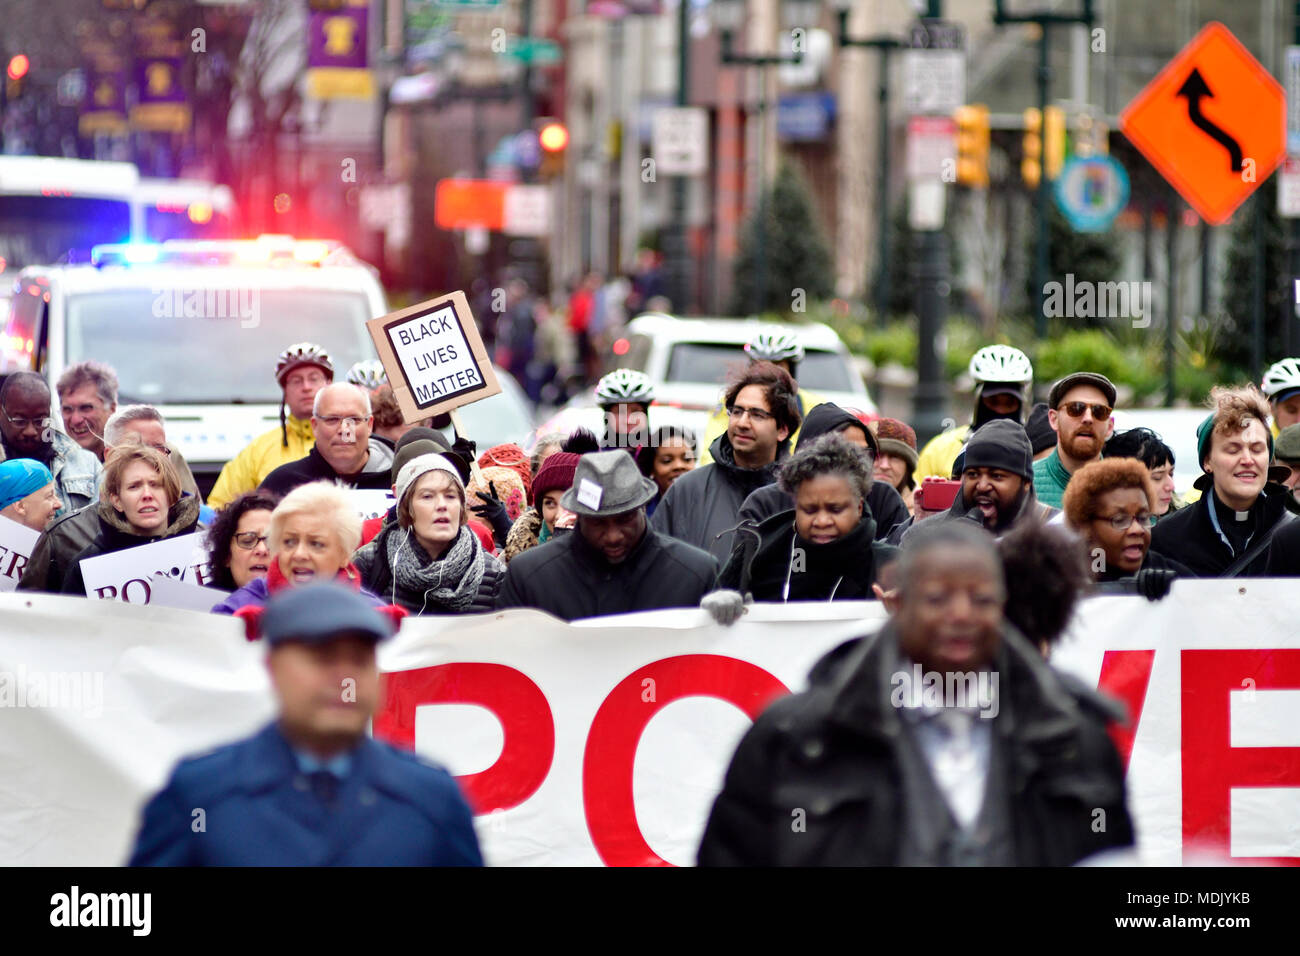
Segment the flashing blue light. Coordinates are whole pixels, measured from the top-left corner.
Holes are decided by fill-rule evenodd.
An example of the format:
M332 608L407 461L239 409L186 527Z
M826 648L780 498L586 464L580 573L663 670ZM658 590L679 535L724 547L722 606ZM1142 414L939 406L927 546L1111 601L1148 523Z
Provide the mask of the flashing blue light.
M160 256L160 249L159 245L141 244L127 244L124 249L124 259L129 264L147 264L157 262Z

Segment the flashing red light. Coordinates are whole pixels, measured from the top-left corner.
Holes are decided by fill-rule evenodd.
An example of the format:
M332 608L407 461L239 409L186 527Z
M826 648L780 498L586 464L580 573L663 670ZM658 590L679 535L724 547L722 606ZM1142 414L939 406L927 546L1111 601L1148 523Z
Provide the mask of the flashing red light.
M23 54L17 54L10 59L7 70L7 75L10 80L16 81L21 79L28 73L30 65L29 58Z
M564 150L567 145L569 138L568 130L562 123L552 122L543 126L539 133L539 143L545 151L554 153Z
M615 355L622 356L628 353L630 347L630 343L628 339L624 338L620 338L613 343L612 350Z

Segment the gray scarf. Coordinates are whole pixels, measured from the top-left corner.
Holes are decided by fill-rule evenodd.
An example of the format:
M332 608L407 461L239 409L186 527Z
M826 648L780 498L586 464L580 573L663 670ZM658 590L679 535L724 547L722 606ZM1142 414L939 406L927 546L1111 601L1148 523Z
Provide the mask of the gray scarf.
M387 537L387 553L395 584L399 588L412 594L423 594L425 604L431 600L437 605L453 611L462 610L470 604L476 595L484 574L486 554L474 533L466 526L461 526L456 538L440 559L434 561L408 530L404 534L396 530Z

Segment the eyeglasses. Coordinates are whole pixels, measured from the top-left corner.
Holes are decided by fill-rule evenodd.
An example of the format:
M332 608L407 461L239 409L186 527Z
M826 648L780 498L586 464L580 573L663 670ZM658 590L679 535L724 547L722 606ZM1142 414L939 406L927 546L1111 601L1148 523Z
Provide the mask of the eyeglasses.
M7 411L3 411L4 416L8 422L20 431L25 430L30 426L33 426L39 430L43 431L51 427L53 420L49 417L39 419L19 418L14 418L9 415Z
M268 542L268 536L263 534L259 535L257 532L249 531L247 532L238 533L233 536L236 544L241 548L245 550L252 550L260 543Z
M1135 514L1120 513L1110 516L1096 516L1091 520L1108 522L1115 531L1120 532L1127 530L1135 520L1143 527L1149 527L1153 523L1151 513L1147 511L1140 511Z
M343 423L349 423L354 429L359 428L368 420L366 418L354 416L319 416L316 421L331 428L337 427Z
M772 414L764 410L733 405L727 409L730 418L736 420L748 415L751 421L758 424L766 423L774 418Z
M1112 408L1101 404L1093 404L1077 401L1066 403L1058 408L1073 418L1082 418L1085 412L1090 408L1095 421L1102 422L1106 421L1112 413Z

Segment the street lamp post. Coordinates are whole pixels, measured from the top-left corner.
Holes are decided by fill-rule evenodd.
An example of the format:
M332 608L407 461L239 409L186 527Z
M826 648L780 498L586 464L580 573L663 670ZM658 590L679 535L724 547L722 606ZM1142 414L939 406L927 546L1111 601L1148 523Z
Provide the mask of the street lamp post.
M766 114L767 108L766 71L768 67L802 62L803 51L788 54L735 54L733 37L735 30L743 24L746 16L746 0L712 0L711 11L714 22L721 30L721 61L724 65L755 66L760 68L760 91L758 107L759 128L758 132L759 148L756 268L754 314L761 314L765 308L767 287L766 210L765 202L766 180ZM811 25L815 20L818 4L809 0L785 0L786 21Z
M839 47L855 47L875 49L879 52L878 113L879 128L878 137L877 242L878 257L874 288L877 316L877 321L883 323L888 313L890 295L889 270L889 208L888 195L890 172L889 75L891 51L906 46L901 40L888 36L854 38L849 36L848 20L854 0L833 0L838 20L837 43Z

